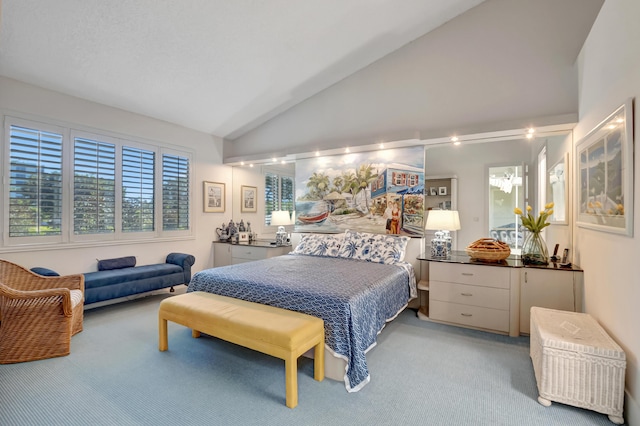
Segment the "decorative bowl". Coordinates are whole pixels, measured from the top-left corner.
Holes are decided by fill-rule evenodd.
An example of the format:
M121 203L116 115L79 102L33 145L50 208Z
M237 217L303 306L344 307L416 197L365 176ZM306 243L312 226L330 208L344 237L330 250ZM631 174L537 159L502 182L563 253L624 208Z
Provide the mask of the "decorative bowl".
M490 238L482 238L475 241L465 248L467 253L472 259L488 262L499 262L507 258L511 253L509 245L501 241Z

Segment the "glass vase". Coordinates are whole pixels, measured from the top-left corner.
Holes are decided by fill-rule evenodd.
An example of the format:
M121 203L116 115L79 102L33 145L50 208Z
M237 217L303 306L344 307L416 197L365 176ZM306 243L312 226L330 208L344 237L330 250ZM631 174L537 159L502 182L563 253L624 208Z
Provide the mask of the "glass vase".
M549 262L549 257L546 244L540 232L529 232L524 241L522 249L522 260L524 264L543 265L547 265Z

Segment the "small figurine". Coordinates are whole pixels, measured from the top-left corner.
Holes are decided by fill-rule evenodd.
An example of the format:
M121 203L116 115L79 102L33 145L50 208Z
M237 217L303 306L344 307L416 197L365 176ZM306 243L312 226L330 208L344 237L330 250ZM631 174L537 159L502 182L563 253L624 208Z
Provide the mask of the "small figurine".
M244 223L242 219L241 220L238 226L238 231L240 232L244 232L246 231Z
M246 231L250 234L252 233L251 229L250 222L247 222L247 227Z

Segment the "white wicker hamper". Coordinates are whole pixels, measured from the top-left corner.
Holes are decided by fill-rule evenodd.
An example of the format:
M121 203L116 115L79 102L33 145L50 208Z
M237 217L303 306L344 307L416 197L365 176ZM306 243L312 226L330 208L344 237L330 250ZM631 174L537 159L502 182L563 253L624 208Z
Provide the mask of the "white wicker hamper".
M612 422L619 424L624 423L623 416L624 390L626 363L625 353L605 331L594 318L587 314L532 307L531 312L530 354L532 361L539 394L538 401L543 405L548 406L554 401L607 414Z

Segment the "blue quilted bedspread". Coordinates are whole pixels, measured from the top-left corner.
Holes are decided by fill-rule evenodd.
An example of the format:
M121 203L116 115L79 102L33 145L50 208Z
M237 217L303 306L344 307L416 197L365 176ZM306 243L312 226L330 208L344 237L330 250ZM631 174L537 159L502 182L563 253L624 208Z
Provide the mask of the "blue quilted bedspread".
M416 294L414 273L410 264L402 262L392 265L360 261L350 259L291 254L268 259L205 270L194 274L187 291L204 291L306 313L323 319L325 324L325 343L338 356L346 360L348 364L344 382L348 391L357 391L370 381L365 352L375 344L377 335L388 321L394 318Z

